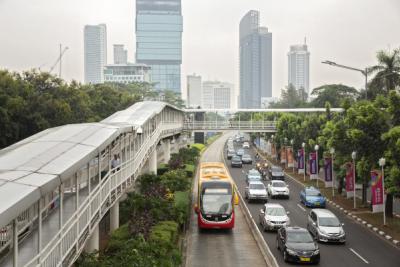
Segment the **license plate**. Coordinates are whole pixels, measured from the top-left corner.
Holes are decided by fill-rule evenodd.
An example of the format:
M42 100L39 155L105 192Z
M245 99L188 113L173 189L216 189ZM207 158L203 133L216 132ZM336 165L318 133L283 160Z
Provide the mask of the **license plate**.
M308 257L300 257L300 261L305 262L310 262L310 258Z

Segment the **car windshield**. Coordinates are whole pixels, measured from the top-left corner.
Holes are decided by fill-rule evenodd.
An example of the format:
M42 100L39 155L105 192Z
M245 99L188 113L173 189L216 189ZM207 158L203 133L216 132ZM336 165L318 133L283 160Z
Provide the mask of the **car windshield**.
M248 158L246 159L251 158L250 155L245 154L245 156L244 154L242 158Z
M276 182L271 184L273 185L271 186L276 187L286 187L286 184L284 183Z
M310 234L307 232L294 231L292 232L287 232L287 242L294 243L312 243L313 241L313 240Z
M339 220L335 217L323 217L319 218L319 224L320 226L329 227L339 227L340 225L340 224Z
M230 214L232 210L232 206L231 201L232 197L228 194L204 194L202 197L201 207L203 212L207 214Z
M228 153L235 153L235 150L229 150Z
M265 189L265 186L262 184L250 184L249 187L251 189L261 189L259 190Z
M258 175L249 175L248 178L250 180L261 180L261 177Z
M286 215L286 213L284 209L285 208L277 207L270 207L272 208L267 208L266 211L266 215L275 216L282 216Z
M241 158L237 156L233 157L232 156L232 161L241 161Z
M321 196L321 193L319 191L313 190L307 190L306 193L307 196Z
M272 167L272 172L282 172L282 169L279 167Z

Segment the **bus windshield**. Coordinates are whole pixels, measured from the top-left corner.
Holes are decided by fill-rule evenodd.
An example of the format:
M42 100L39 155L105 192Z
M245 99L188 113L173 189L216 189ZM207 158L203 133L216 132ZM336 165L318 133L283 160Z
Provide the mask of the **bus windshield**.
M232 213L232 196L228 189L224 188L218 189L220 188L206 188L203 193L201 199L201 209L203 213L208 214L224 214L228 215Z

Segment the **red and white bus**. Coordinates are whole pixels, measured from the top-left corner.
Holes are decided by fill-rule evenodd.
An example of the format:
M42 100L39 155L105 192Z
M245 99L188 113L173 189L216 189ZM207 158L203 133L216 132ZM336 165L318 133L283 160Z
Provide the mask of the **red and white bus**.
M198 194L195 206L195 210L198 216L198 227L201 229L231 229L234 227L235 217L235 210L234 206L238 204L239 202L234 183L223 163L217 162L210 162L208 163L201 163L200 168L200 172L198 184Z

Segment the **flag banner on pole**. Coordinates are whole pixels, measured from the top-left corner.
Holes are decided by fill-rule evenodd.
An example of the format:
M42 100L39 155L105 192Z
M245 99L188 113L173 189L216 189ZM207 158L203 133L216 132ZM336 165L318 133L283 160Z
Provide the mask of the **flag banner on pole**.
M281 158L280 163L282 164L286 164L286 151L285 147L282 147L280 152L281 156Z
M294 161L293 152L293 148L291 147L287 147L287 157L288 167L292 168L293 166L294 168Z
M325 187L331 187L333 186L332 177L332 167L333 169L332 163L332 159L331 157L328 157L324 158L324 175Z
M272 143L271 146L271 150L272 158L276 159L277 156L276 147L274 143Z
M372 208L372 212L374 213L379 212L383 212L384 206L384 202L382 176L381 172L377 171L378 170L375 170L371 171L371 195L372 199L371 200Z
M313 179L318 179L318 170L317 163L316 152L313 152L309 153L309 163L310 177L311 181Z
M353 197L354 194L353 189L354 191L354 176L353 178L354 173L353 169L354 167L352 162L348 162L345 164L346 170L346 175L345 177L347 198Z
M297 164L298 172L299 174L303 174L305 170L304 169L305 165L304 158L304 151L303 149L299 149L297 153Z

